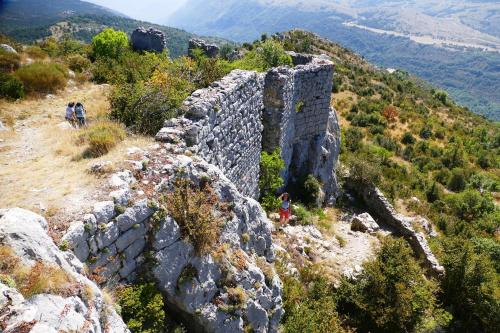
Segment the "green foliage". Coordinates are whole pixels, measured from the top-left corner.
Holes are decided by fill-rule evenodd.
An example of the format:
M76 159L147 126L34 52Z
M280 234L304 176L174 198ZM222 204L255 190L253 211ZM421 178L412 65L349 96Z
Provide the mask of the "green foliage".
M351 127L344 131L343 130L344 136L344 137L342 141L343 145L350 151L355 151L361 148L364 136L363 132L359 129L354 127Z
M336 304L333 287L327 280L322 272L308 272L304 271L301 275L303 276L303 282L297 279L289 276L283 278L284 286L284 304L285 314L283 320L284 333L293 333L297 332L312 333L345 333L350 332L342 326L342 323L336 310Z
M264 151L261 154L259 187L261 192L261 196L264 197L267 195L275 195L277 190L285 184L281 175L285 167L283 159L281 157L281 153L280 149L277 149L271 153Z
M23 66L15 72L15 76L22 81L26 92L33 93L53 93L65 87L67 82L67 70L63 65L52 63L44 63L39 62L24 66Z
M15 53L8 52L2 49L0 49L0 72L10 72L14 71L18 69L20 65L20 58L19 54Z
M122 125L114 122L106 121L102 121L93 124L82 132L79 137L81 143L87 144L88 146L84 152L82 157L91 158L99 157L106 154L120 142L124 140L126 136L126 133Z
M309 206L321 206L321 196L320 198L321 193L322 185L314 175L308 174L304 180L302 185L303 191L300 192L301 194L300 198L302 202Z
M467 190L461 193L449 195L446 199L446 201L451 210L454 215L463 220L471 222L492 212L496 209L492 199L491 194L487 193L482 194L476 190Z
M438 200L442 197L442 192L437 182L433 182L429 189L426 192L426 197L428 201L428 202L432 203Z
M448 189L452 191L459 192L464 190L466 186L466 177L463 169L455 168L452 171L451 175L447 184Z
M340 287L339 311L347 313L354 324L362 331L391 332L401 332L418 331L419 328L446 324L450 318L448 314L437 309L437 302L436 297L437 287L434 282L425 278L422 269L413 257L411 250L404 240L386 238L383 242L375 260L365 263L363 271L355 283L344 279Z
M128 42L128 36L125 32L117 31L112 28L105 28L102 32L98 34L92 39L92 43L93 55L97 58L110 58L115 59L119 57L121 53L129 47Z
M23 98L25 94L24 91L24 86L22 82L16 77L5 73L0 72L0 97L3 97L15 99Z
M121 309L121 315L130 330L134 333L159 333L164 332L165 320L164 304L162 295L157 289L154 283L141 283L133 285L121 287L117 290L117 301Z
M79 54L74 54L69 56L68 55L67 61L68 67L72 70L76 72L80 73L84 71L88 68L90 67L91 63L89 59Z
M271 39L266 39L261 45L261 49L258 50L258 52L262 58L265 64L266 68L276 67L285 65L292 66L292 60L290 55L286 54L284 49L282 45L278 42Z
M465 239L456 238L446 241L443 247L444 253L442 263L446 270L446 274L442 283L445 305L452 306L457 321L452 328L457 332L496 332L500 324L500 305L499 301L500 291L500 282L487 256L475 253L471 243Z

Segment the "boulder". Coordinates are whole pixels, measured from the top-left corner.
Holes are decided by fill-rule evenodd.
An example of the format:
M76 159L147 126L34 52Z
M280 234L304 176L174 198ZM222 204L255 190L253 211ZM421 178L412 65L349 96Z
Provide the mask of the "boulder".
M139 27L133 31L131 38L132 46L134 50L141 51L157 52L159 53L163 52L166 48L166 39L164 33L159 30L152 28L146 29L142 27Z
M379 225L377 223L370 214L365 212L361 214L354 216L352 220L351 221L351 230L356 231L372 233L380 229Z
M188 54L190 57L194 57L193 50L197 49L201 49L204 53L204 54L210 58L214 58L218 56L220 50L218 46L214 44L210 44L203 40L194 38L196 39L189 39Z
M13 53L17 54L17 51L11 46L7 44L0 44L0 49L1 49L9 53Z

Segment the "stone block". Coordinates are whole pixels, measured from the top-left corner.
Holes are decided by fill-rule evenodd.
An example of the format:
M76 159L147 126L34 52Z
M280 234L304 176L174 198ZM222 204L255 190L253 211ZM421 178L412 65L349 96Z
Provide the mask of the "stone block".
M145 235L146 233L146 228L144 224L137 224L120 236L116 241L116 245L118 249L120 252L124 250L136 240Z
M105 230L100 231L97 233L95 238L97 243L98 248L101 249L110 245L114 242L116 241L119 236L119 229L115 222L111 222L107 224L106 225L104 229Z
M135 204L131 207L127 208L125 212L116 218L116 222L121 232L127 231L129 229L135 224L144 222L148 218L155 212L152 208L149 208L146 200L141 200Z
M94 204L93 210L93 213L95 217L98 224L105 223L109 222L115 215L114 202L112 201L105 201Z

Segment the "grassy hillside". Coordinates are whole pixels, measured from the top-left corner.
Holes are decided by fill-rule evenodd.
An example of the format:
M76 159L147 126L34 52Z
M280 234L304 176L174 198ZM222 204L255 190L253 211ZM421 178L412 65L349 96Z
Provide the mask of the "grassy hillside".
M164 32L167 39L167 45L171 56L176 57L187 54L188 40L196 35L178 29L154 24L129 18L103 7L77 0L58 0L50 1L29 0L25 1L6 1L0 3L0 32L20 42L29 43L51 36L60 37L66 34L87 43L90 42L91 38L106 27L110 27L130 33L139 26L153 27ZM207 40L215 43L224 44L229 42L221 38L202 37Z
M473 111L495 120L500 120L500 69L500 54L496 52L481 52L471 49L448 48L419 44L406 38L376 33L347 26L343 23L353 20L351 16L340 11L331 11L326 7L316 11L301 10L300 7L288 6L251 0L229 1L222 3L218 1L191 0L182 10L171 17L169 23L194 32L228 38L239 41L247 41L259 38L262 32L272 33L297 28L308 30L341 44L357 52L374 64L385 67L400 68L425 79L435 85L447 90L456 101L468 107ZM218 13L218 15L203 15L207 12ZM373 5L374 1L368 1L365 6Z

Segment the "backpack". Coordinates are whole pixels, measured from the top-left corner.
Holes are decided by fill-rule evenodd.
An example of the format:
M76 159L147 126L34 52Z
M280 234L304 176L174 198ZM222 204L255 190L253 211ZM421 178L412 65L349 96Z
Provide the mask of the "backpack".
M75 112L77 117L84 117L85 113L84 115L84 109L83 105L79 105L75 107Z

